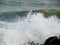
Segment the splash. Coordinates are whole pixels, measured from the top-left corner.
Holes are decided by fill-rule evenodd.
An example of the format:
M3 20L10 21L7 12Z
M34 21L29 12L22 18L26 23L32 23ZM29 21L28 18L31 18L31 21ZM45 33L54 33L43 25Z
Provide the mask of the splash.
M54 35L58 36L60 33L60 23L59 23L57 18L55 17L57 16L52 16L48 18L44 18L43 14L44 15L43 13L36 13L32 14L31 10L27 15L28 16L24 19L20 19L20 18L15 21L17 22L4 22L0 21L0 24L2 24L0 27L0 34L4 34L1 36L0 35L1 38L0 39L3 39L0 41L1 45L28 45L28 41L34 41L35 43L39 42L40 44L44 43L44 41L48 38L52 36L56 36Z

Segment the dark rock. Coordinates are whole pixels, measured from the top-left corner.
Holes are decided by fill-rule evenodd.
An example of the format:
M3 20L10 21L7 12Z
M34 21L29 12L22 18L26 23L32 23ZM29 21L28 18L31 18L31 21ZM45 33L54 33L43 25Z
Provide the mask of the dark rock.
M52 37L51 37L46 40L44 44L45 45L60 45L60 39L56 36Z

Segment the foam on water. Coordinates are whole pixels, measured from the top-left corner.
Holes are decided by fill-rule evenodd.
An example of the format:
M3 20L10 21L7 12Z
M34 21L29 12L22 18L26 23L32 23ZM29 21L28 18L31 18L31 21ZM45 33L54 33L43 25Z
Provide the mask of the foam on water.
M0 34L3 34L3 36L0 36L1 38L0 39L3 39L0 41L1 45L28 45L28 41L33 41L37 43L38 41L40 44L44 43L45 40L50 37L53 36L57 35L57 37L60 33L60 23L56 20L59 20L54 16L48 18L44 18L43 14L44 15L45 14L40 13L36 13L32 14L30 11L27 15L27 17L23 20L24 19L20 20L20 17L17 21L16 19L16 22L9 22L11 23L7 22L9 23L0 21L0 24L4 24L0 26Z

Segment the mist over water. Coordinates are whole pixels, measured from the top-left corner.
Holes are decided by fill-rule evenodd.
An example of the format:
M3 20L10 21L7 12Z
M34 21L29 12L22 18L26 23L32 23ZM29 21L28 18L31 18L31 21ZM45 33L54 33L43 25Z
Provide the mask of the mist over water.
M40 42L38 43L43 44L46 39L52 36L59 36L60 34L60 22L58 21L60 21L56 16L52 16L48 18L45 18L43 15L45 14L41 13L36 13L32 14L31 10L29 13L28 11L27 17L24 18L26 19L21 19L19 16L18 19L17 18L15 22L10 22L0 21L0 45L28 45L28 41L31 41L29 42L34 41L35 43Z

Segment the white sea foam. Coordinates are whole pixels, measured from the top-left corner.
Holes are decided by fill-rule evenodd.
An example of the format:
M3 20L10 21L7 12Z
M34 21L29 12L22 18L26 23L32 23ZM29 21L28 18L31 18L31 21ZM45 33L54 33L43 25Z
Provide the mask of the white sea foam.
M54 16L53 16L49 18L44 18L43 14L44 15L45 14L39 13L31 14L31 12L30 12L26 15L28 15L27 18L23 19L25 20L20 20L20 18L15 22L14 23L0 22L2 24L3 24L1 28L0 26L0 33L4 34L4 36L1 36L1 39L4 39L1 41L1 45L29 45L27 44L28 42L29 41L33 41L37 43L38 41L41 45L41 43L45 43L43 42L49 37L57 35L57 37L60 33L60 23L56 20L59 20Z

